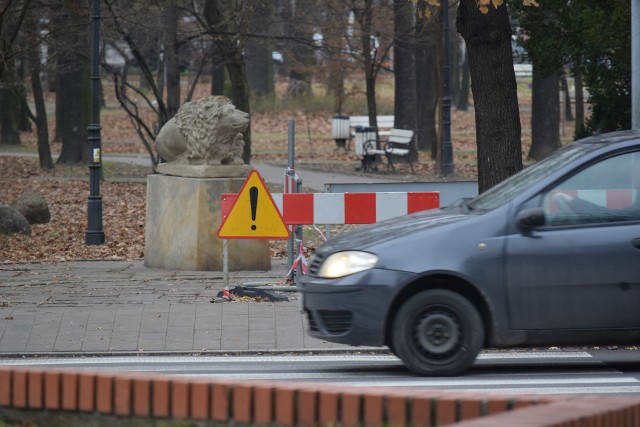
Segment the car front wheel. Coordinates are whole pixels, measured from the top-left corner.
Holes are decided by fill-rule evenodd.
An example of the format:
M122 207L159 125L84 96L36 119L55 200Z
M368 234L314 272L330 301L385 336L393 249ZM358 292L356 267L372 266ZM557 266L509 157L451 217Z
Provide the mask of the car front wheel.
M395 353L411 371L420 375L441 376L456 375L464 371L472 364L482 347L484 339L484 329L481 318L476 309L465 297L447 290L435 289L418 293L402 305L397 314L393 326L392 348Z

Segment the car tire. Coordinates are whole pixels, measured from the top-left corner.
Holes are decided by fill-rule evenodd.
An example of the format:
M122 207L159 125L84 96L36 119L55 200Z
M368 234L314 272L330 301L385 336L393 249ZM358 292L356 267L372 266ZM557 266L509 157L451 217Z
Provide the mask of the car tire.
M476 308L464 297L454 292L441 289L435 289L421 292L412 297L401 306L395 318L393 326L392 348L394 352L413 373L426 376L450 376L459 374L466 370L474 361L481 349L484 341L484 329L482 320Z

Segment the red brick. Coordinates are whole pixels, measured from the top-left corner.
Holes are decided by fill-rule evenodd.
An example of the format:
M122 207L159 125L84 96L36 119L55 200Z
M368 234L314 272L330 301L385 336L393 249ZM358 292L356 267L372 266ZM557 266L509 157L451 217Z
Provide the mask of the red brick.
M487 402L487 415L491 415L507 411L508 405L508 401L503 399L497 399L490 398Z
M472 398L464 399L459 400L460 416L460 420L467 420L477 418L482 415L482 400L476 397Z
M21 408L25 408L27 405L27 372L20 370L15 370L13 374L13 401L12 403L14 407Z
M383 408L384 400L384 396L377 394L373 394L365 392L364 397L364 422L366 426L377 427L382 427L384 420L383 421L384 414Z
M343 427L353 427L361 425L361 395L354 392L348 392L341 395L342 420L341 421Z
M449 394L448 393L440 390L416 390L411 398L412 399L411 408L412 418L409 423L414 427L430 426L437 422L433 418L433 412L437 410L437 406L438 400Z
M275 390L275 404L276 402L275 411L276 411L275 418L276 424L283 426L293 426L295 422L295 390L290 388L280 387Z
M173 418L179 418L184 419L189 417L189 399L190 401L189 392L189 385L187 382L179 381L173 381L171 385L171 413Z
M150 380L143 378L135 378L133 381L133 413L135 416L146 417L151 414L151 403Z
M132 382L131 378L123 377L116 377L114 384L114 411L116 415L123 416L130 416L132 413Z
M44 376L42 371L30 370L28 373L28 404L29 408L39 409L43 407L43 380Z
M12 379L12 372L7 369L0 369L0 406L11 406L11 393L12 387L11 389Z
M59 372L46 372L44 376L44 407L47 409L52 409L56 410L60 409L61 403L61 377Z
M408 423L407 414L407 405L409 400L406 396L394 395L386 396L387 418L388 424L393 427L402 426L406 425Z
M170 413L170 383L168 379L155 378L152 383L152 394L153 398L152 405L152 415L156 417L169 417Z
M274 391L273 387L265 385L258 385L253 388L254 409L253 420L254 424L259 425L267 425L273 423L273 395Z
M245 424L249 424L251 421L251 395L252 393L251 386L247 385L235 385L233 388L233 418L236 423Z
M211 416L213 420L224 422L228 421L230 417L230 400L229 395L230 391L228 385L221 383L216 383L212 385L211 402Z
M196 382L191 384L190 385L190 394L191 398L190 407L190 418L195 419L203 420L209 418L209 384L202 382Z
M78 379L78 409L81 411L90 412L94 412L96 408L95 398L96 396L96 379L95 375L87 373L80 373Z
M450 398L444 397L436 400L436 425L446 425L454 423L456 420L456 398Z
M62 409L67 410L74 411L78 409L78 374L74 373L66 372L61 373L62 387Z
M110 414L113 412L113 402L114 378L109 375L96 375L96 409L99 413Z
M310 427L316 425L317 415L317 391L313 390L299 390L297 394L297 426Z
M338 417L339 415L338 410L339 394L340 393L328 390L322 390L319 394L319 407L318 409L320 425L336 425L340 421Z

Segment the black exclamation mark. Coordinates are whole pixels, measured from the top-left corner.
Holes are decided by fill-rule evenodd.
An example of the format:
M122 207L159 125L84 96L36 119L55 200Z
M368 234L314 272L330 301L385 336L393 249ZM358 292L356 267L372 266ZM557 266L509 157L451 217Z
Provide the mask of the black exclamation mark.
M254 186L249 189L250 193L251 216L253 221L255 222L256 218L257 205L258 199L258 188ZM252 230L256 230L256 226L254 223L251 227Z

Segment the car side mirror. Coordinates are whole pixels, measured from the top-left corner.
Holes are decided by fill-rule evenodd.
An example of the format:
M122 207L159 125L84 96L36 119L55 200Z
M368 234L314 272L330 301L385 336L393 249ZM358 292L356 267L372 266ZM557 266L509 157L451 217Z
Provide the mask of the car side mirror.
M518 225L524 228L532 228L542 226L546 223L544 208L538 207L532 208L526 209L520 212L517 217L517 221Z

